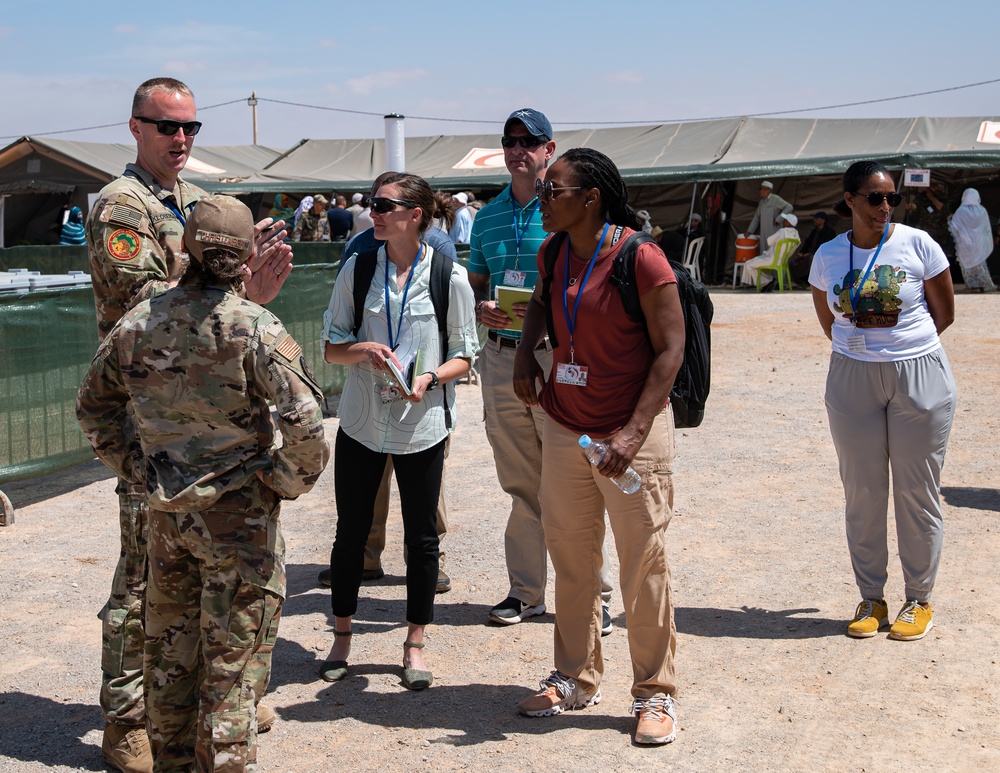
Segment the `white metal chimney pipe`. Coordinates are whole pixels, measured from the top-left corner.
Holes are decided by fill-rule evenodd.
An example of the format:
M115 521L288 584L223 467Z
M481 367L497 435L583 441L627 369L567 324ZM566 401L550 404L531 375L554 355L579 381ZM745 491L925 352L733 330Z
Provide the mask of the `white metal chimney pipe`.
M399 172L405 171L405 143L404 116L397 114L384 115L385 130L386 171Z

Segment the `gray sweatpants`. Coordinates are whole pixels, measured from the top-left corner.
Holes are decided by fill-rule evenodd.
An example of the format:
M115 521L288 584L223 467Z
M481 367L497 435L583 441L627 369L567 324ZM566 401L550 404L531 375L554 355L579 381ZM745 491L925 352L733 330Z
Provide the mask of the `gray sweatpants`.
M907 600L930 601L943 545L943 515L940 500L940 476L956 405L956 386L943 347L920 357L896 362L866 362L833 352L827 380L826 404L846 499L846 533L857 584L863 598L881 599L887 579L887 509L891 468L897 537Z

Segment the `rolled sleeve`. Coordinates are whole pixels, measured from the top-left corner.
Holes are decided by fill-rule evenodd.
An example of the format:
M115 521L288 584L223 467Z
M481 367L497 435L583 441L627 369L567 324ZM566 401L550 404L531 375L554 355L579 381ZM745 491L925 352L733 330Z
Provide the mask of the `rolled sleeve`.
M470 359L475 357L480 348L475 316L475 300L466 269L455 262L452 271L447 322L448 336L448 350L445 359L463 358Z
M342 263L331 296L329 304L323 319L322 342L334 344L355 343L358 339L353 330L354 324L354 271L357 255L357 252Z

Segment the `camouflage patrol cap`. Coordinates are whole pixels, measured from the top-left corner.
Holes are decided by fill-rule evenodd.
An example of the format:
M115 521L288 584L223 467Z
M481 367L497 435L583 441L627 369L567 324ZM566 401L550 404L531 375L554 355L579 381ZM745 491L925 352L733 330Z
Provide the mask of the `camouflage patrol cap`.
M213 195L200 200L187 220L184 233L184 242L186 250L192 258L201 263L204 251L213 248L222 248L230 250L238 254L243 261L251 256L254 246L254 224L251 212L245 205L233 197L224 195Z

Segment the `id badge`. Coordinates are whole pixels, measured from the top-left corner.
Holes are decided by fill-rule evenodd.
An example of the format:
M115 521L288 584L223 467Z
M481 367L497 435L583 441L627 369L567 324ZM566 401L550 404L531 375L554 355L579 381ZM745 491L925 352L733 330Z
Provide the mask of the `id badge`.
M525 286L526 276L526 272L507 269L504 275L504 285L509 286L522 288Z
M580 387L585 387L587 381L588 367L574 363L559 363L557 366L556 381L557 383Z
M847 343L849 352L857 354L858 353L862 353L867 352L865 338L863 334L855 332L855 333L847 337Z
M379 396L383 405L394 403L400 401L403 397L403 393L397 386L391 385L377 385L375 389Z

